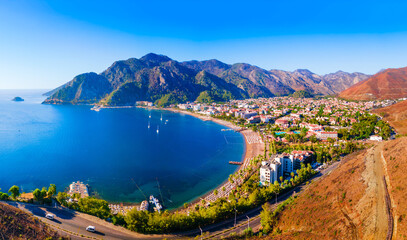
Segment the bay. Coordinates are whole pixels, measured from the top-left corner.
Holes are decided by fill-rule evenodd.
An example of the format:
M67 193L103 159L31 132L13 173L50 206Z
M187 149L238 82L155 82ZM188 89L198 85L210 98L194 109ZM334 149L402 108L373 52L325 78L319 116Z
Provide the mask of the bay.
M111 202L123 202L128 203L139 202L152 194L162 199L168 208L175 208L211 190L225 180L238 168L227 163L230 161L241 161L244 153L244 139L241 134L231 131L220 131L225 127L210 121L203 121L192 116L161 110L151 110L135 108L103 109L98 112L90 110L91 106L50 105L41 104L45 97L40 95L47 90L0 90L0 188L5 191L14 184L26 192L54 183L60 191L64 191L72 181L81 181L87 184L102 198ZM23 97L24 102L14 102L10 100L17 96Z

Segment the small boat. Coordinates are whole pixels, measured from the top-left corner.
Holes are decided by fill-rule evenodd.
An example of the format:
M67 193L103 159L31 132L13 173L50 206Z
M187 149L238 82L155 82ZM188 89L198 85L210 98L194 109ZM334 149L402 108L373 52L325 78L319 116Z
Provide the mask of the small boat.
M97 112L99 112L101 108L100 106L99 106L95 106L90 109Z
M151 112L149 115L149 118L151 118Z
M161 116L160 120L162 121L163 120L162 113Z
M157 126L157 130L156 131L158 135L159 132L159 126Z
M150 122L148 122L148 129L150 129Z

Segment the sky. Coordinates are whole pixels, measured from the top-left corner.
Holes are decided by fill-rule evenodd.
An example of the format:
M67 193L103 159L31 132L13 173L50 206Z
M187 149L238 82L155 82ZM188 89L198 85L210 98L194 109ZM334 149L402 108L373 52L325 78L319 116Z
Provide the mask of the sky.
M115 61L134 57L139 58L150 52L166 55L177 61L217 59L229 64L245 62L267 69L280 69L290 71L297 69L307 69L318 74L325 74L339 70L372 74L386 68L407 67L407 18L405 12L407 8L407 1L354 1L343 0L339 1L255 0L248 1L204 0L152 0L148 1L128 0L103 1L87 0L71 0L67 1L51 0L0 0L0 89L51 89L62 85L80 73L89 72L101 73Z

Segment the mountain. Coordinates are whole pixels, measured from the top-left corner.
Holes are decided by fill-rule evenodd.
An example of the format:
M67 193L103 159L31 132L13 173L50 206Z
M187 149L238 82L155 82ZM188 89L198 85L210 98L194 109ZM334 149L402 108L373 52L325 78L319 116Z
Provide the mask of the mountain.
M232 99L240 99L249 97L244 91L220 78L204 71L195 71L165 56L153 54L149 54L139 59L132 58L124 61L118 61L114 63L106 70L100 74L92 73L87 73L79 75L56 92L46 99L44 103L57 104L91 104L100 102L107 105L117 106L134 105L136 101L146 100L156 102L162 105L167 105L173 103L189 101L194 101L201 95L207 96L199 98L203 101L226 101Z
M383 108L375 109L373 112L377 114L382 115L385 121L389 122L390 125L396 129L399 134L407 134L407 100L405 100Z
M339 72L327 74L323 76L324 82L325 82L336 92L340 92L361 81L365 80L371 76L365 74L356 72L354 73L349 73L341 71L337 71Z
M301 192L293 202L286 206L282 212L278 214L270 229L271 234L261 239L386 239L388 223L385 204L385 191L383 179L384 173L381 161L381 148L377 147L359 151L347 156L338 163L338 167L319 180L313 181ZM401 197L405 197L405 192L400 189ZM404 186L401 180L399 186Z
M336 79L329 81L325 80L325 76L320 76L307 70L297 70L293 72L278 70L266 70L249 64L239 63L231 65L215 60L178 62L166 56L150 53L138 59L134 58L114 62L110 67L100 74L92 73L85 73L77 76L69 82L50 92L51 95L43 102L50 104L93 104L97 103L114 106L134 105L136 101L152 101L161 106L183 102L197 100L202 102L225 101L232 99L238 99L280 96L288 95L301 90L306 91L314 95L324 95L333 94L338 92L336 85L343 86L359 81L359 75L342 72L331 74L329 79Z
M346 99L357 100L372 100L395 99L407 97L407 67L404 68L394 69L387 69L378 73L366 80L358 83L340 93L339 97Z

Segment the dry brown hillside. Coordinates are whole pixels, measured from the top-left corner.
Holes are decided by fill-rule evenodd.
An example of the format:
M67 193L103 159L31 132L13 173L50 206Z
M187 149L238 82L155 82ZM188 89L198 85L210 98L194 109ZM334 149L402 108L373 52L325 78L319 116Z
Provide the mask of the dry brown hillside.
M374 113L380 114L380 115L384 116L384 120L388 121L390 125L396 129L400 134L407 134L407 100L406 100L387 107L374 110Z
M358 83L343 91L338 96L345 99L358 100L365 100L388 99L396 99L400 98L407 97L407 66L406 68L392 69L387 69L384 71L378 73L368 79Z
M57 232L53 231L43 223L33 216L21 210L4 203L0 203L0 239L59 239L60 237Z
M277 224L274 228L274 234L278 231L282 231L280 235L269 235L266 239L371 239L385 239L387 232L387 214L385 210L384 190L383 179L383 170L381 161L376 161L375 157L381 153L378 149L373 148L346 156L339 167L327 176L311 184L287 209L283 211Z
M384 152L383 157L385 158L387 165L387 171L390 184L389 191L392 201L393 213L395 221L394 222L394 239L407 239L407 186L406 188L407 176L406 174L407 170L407 137L403 137L398 139L391 141L386 142L384 146Z

